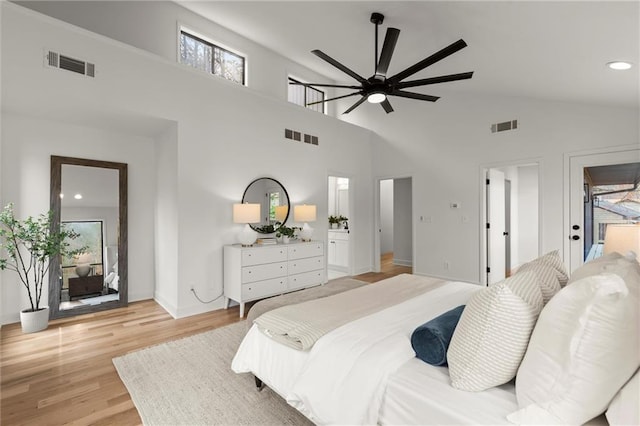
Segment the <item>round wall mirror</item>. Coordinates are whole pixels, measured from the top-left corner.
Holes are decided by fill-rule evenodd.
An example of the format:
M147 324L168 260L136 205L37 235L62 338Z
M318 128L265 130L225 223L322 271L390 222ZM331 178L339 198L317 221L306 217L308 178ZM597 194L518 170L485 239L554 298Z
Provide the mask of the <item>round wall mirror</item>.
M274 179L264 177L257 179L250 183L243 194L242 203L255 203L261 205L261 223L250 224L251 228L260 233L274 233L283 224L288 220L290 207L288 193L281 183Z

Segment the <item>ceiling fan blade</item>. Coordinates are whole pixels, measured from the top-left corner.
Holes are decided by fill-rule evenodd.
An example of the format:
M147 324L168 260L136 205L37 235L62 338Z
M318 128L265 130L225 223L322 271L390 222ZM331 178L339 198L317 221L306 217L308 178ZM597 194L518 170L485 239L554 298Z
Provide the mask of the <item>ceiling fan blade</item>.
M393 90L389 95L402 97L427 101L433 102L437 101L440 97L417 93L398 90Z
M366 82L366 79L356 73L350 69L329 56L319 50L314 50L310 52L322 59L349 75L358 81L362 83Z
M313 105L321 103L327 102L344 98L356 95L361 94L361 92L353 92L353 93L336 97L322 100L323 101L319 101L308 103L307 102L306 106Z
M311 87L324 87L341 88L358 89L362 89L362 86L346 85L322 84L295 82L291 81L288 83L291 85L301 85Z
M388 28L386 33L385 38L381 52L379 61L376 68L375 75L386 76L387 71L399 36L400 30L395 28Z
M387 79L393 83L397 83L431 65L445 58L467 46L466 42L461 39L457 41L428 57L399 73Z
M387 100L389 99L385 99L380 105L381 105L387 114L394 111L394 110L389 101Z
M350 113L352 111L360 105L366 100L366 96L362 96L360 100L359 100L349 108L345 111L344 110L343 115L346 114Z
M454 74L423 79L403 82L398 83L393 86L397 89L402 89L410 87L422 86L427 85L461 80L468 79L472 78L474 72L466 72L464 73Z

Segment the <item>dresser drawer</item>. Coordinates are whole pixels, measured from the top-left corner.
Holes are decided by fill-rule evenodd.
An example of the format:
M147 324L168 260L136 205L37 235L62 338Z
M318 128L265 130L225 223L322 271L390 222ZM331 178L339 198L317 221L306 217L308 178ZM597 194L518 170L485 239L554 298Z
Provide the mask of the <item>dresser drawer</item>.
M242 268L242 284L258 281L274 278L285 276L287 275L287 261L283 262L279 262L267 264L257 265Z
M291 275L288 278L288 291L311 286L320 284L324 282L324 270L319 270L315 271L307 272L299 274Z
M308 244L302 244L288 247L288 256L289 260L299 259L304 258L310 257L321 256L324 254L323 245L322 243L312 243Z
M279 294L286 292L287 284L287 280L286 276L281 278L271 279L242 285L242 299L247 301Z
M324 257L322 256L300 259L289 261L288 266L288 274L296 274L311 271L313 271L324 268Z
M286 248L278 247L270 247L266 248L263 247L259 248L242 250L242 266L247 266L270 263L283 261L287 261L287 253Z

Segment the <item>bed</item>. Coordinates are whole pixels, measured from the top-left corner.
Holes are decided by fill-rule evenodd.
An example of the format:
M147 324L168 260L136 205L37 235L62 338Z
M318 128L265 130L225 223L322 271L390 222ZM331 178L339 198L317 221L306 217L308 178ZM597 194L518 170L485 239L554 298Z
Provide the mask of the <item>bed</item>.
M417 358L410 341L412 332L420 325L460 305L464 305L477 293L487 288L478 285L406 274L326 298L324 303L340 308L346 300L362 299L364 307L353 308L358 312L354 317L319 336L307 350L300 350L279 341L256 323L249 329L232 362L232 370L237 373L251 373L257 378L256 383L264 383L316 424L514 424L506 418L519 409L515 380L478 392L469 392L452 387L448 368L426 364ZM405 300L384 303L385 295L377 290L383 286L401 288L408 280L422 289L416 294L409 292ZM637 360L631 359L626 372L620 373L616 389L620 389L638 367ZM373 311L368 311L365 292L375 292L381 307ZM606 424L605 416L601 415L589 424ZM633 284L639 287L638 275L634 271ZM600 409L597 413L577 423L583 423L604 410ZM604 403L605 409L612 398L612 393ZM633 310L637 316L637 303L633 302ZM314 311L301 305L303 312Z
M263 382L317 424L425 424L425 414L437 424L478 424L479 412L487 424L509 424L504 416L517 408L513 384L508 384L477 396L449 387L446 367L434 367L416 359L409 340L412 332L418 325L450 309L465 303L481 286L460 282L445 282L426 277L402 275L391 281L399 286L409 278L431 284L429 289L418 296L350 322L324 335L307 351L297 350L276 342L259 330L256 324L251 327L232 362L232 369L237 373L252 373ZM469 411L456 409L456 404L446 404L450 395L436 390L436 400L423 392L426 387L433 390L447 388L459 397L469 399L470 406L475 407L472 418ZM407 409L407 405L430 407L422 410ZM431 400L431 404L423 405L424 400ZM337 358L341 360L340 366L335 365Z

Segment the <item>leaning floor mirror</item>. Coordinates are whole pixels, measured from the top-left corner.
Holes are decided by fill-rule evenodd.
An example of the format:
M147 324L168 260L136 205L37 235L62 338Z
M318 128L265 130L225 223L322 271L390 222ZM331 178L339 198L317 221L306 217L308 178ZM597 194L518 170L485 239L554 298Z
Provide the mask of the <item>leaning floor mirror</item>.
M61 226L74 231L79 237L68 241L72 248L83 248L82 252L70 258L59 256L51 259L49 274L49 302L51 318L59 318L127 306L127 164L121 163L57 156L51 156L50 207L53 214L52 230L58 230Z

